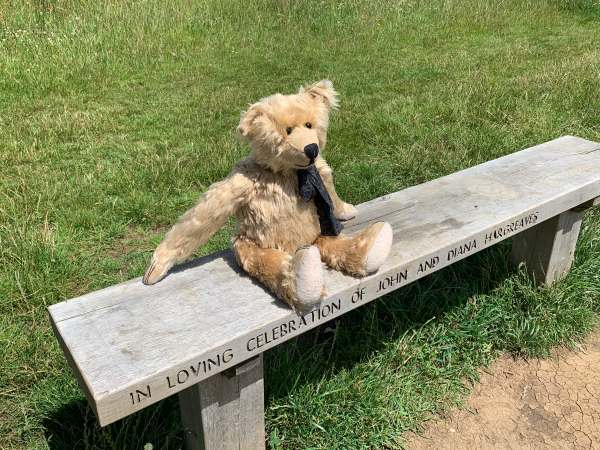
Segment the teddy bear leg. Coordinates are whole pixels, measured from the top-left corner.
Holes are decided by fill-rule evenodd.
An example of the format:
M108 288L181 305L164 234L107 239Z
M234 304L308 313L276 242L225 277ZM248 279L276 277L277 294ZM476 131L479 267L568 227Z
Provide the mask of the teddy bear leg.
M391 248L393 234L391 226L385 222L379 222L371 225L352 236L341 235L337 236L320 236L315 243L321 253L323 261L332 268L346 273L350 275L361 277L377 271L387 258Z
M303 314L309 312L319 304L324 293L323 282L323 268L319 251L317 247L313 246L301 248L293 255L277 249L267 249L258 247L254 242L243 237L237 237L233 244L234 253L239 264L247 273L257 279L278 297L282 299L298 313Z

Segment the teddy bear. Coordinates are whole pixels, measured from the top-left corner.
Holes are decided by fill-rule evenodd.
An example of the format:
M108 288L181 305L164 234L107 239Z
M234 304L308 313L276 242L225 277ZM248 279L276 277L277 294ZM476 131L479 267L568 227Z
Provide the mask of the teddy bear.
M332 170L323 157L322 152L326 144L330 113L338 107L338 96L331 81L324 80L303 87L293 95L273 94L253 104L242 114L237 130L243 141L247 142L251 149L249 156L237 162L226 178L211 185L195 206L188 210L167 233L164 239L156 249L143 279L144 284L154 284L166 276L170 268L186 259L203 244L234 214L237 220L237 232L231 243L239 266L299 314L305 314L317 307L326 294L324 283L325 266L355 277L362 277L377 271L387 258L391 248L393 235L391 226L386 222L373 223L352 235L341 234L342 223L355 217L358 211L354 206L341 200L335 190Z

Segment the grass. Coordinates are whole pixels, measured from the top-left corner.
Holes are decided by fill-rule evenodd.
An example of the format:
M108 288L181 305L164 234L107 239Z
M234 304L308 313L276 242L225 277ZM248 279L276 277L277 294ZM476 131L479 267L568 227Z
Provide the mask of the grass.
M0 0L0 401L0 448L91 449L178 448L182 445L177 403L171 398L104 429L99 429L52 335L44 310L52 303L140 275L152 251L168 227L209 184L225 176L233 162L248 152L232 135L242 109L252 101L276 91L289 92L308 81L330 77L341 94L342 108L332 119L327 158L336 171L339 193L354 204L453 172L566 133L600 141L598 89L600 85L600 4L597 0L417 1L252 0L223 2L208 0L140 1ZM332 338L312 333L267 352L267 430L270 448L400 448L404 430L417 429L427 418L459 403L480 369L505 350L521 355L546 355L551 346L576 342L597 322L600 305L600 213L587 215L574 269L566 279L550 289L536 289L520 273L507 266L507 243L483 252L342 318ZM215 236L201 253L227 248L232 223Z

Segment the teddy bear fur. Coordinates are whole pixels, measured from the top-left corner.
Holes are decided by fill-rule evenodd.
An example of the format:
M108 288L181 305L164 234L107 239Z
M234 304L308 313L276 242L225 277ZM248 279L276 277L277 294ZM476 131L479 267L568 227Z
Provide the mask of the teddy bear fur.
M372 224L354 235L322 236L316 207L312 201L306 202L300 198L296 171L313 163L304 151L307 145L318 144L319 153L314 163L333 202L336 219L345 220L353 218L357 212L355 207L341 200L335 191L332 171L321 153L326 144L330 112L338 106L338 96L330 81L324 80L302 88L297 94L287 95L277 94L264 98L253 104L243 113L237 131L251 147L251 154L237 163L225 179L211 185L195 206L186 212L170 230L155 251L143 279L146 284L156 283L164 277L172 266L185 260L201 245L205 243L233 214L237 218L238 231L233 240L233 249L239 264L246 272L257 279L272 292L300 313L304 313L315 307L326 293L323 283L323 262L329 267L354 276L364 276L377 270L389 253L392 237L391 226L383 222Z

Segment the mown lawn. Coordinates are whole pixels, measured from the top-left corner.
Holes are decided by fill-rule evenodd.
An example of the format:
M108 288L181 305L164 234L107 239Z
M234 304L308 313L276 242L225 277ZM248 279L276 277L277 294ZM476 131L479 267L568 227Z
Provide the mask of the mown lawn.
M600 142L600 2L596 0L339 1L327 0L166 1L0 0L0 448L103 449L180 448L182 440L176 400L170 399L100 430L60 351L46 318L47 305L140 275L154 247L175 218L189 207L208 185L226 175L231 164L248 151L233 136L239 113L248 103L275 91L289 92L306 82L330 77L341 94L341 110L333 116L326 156L336 171L338 191L356 204L568 133ZM334 335L318 338L314 332L266 354L267 431L271 448L368 449L401 448L403 431L417 428L424 420L460 402L477 372L504 350L523 355L544 355L551 345L574 343L596 323L600 307L600 212L588 213L572 274L551 289L537 289L506 263L509 242L485 251L342 318ZM228 247L232 223L200 251L204 253Z

